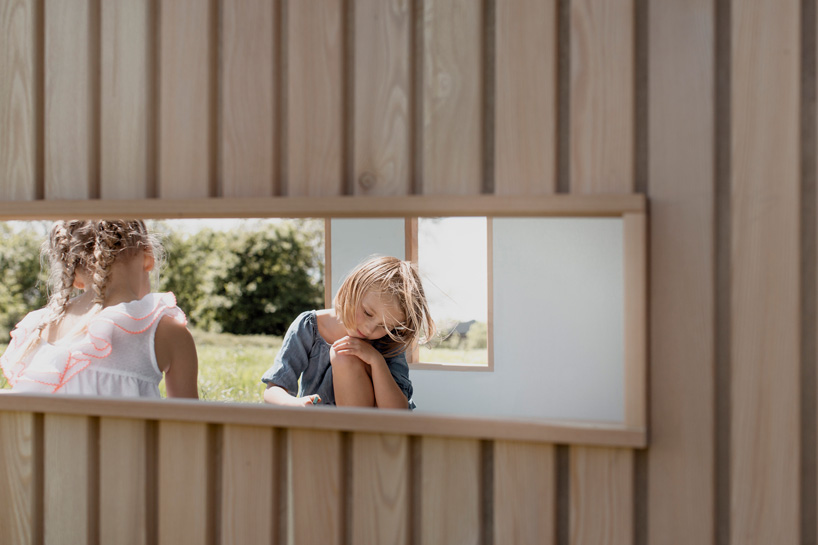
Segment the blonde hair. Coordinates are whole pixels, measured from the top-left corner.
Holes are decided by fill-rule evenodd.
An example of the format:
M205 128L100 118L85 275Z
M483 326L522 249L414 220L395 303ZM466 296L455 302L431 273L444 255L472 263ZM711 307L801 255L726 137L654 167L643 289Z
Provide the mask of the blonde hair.
M365 295L372 289L380 294L392 297L404 314L404 320L397 326L387 332L387 356L394 356L408 349L415 340L423 342L434 337L435 327L416 266L409 262L393 257L386 256L370 258L357 267L346 277L335 296L333 304L342 323L349 327L357 327L355 320L355 313Z
M40 341L42 333L46 326L57 323L63 318L71 297L74 293L74 284L78 274L83 274L91 280L91 288L95 291L94 304L101 310L105 300L105 294L112 265L122 255L133 256L142 250L150 251L157 261L161 260L162 248L155 236L149 233L143 220L67 220L54 223L46 240L41 247L41 259L49 268L47 313L39 325L37 333L24 353Z

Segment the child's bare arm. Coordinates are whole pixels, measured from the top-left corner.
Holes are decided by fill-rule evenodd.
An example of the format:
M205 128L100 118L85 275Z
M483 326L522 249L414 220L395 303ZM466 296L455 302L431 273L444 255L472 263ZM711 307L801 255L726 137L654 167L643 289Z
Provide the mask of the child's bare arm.
M270 404L282 406L310 406L320 401L320 397L316 394L300 397L292 396L283 388L274 384L268 384L263 397L265 402Z
M185 325L170 317L164 317L158 325L155 336L155 351L159 368L165 373L165 384L168 397L193 398L198 398L197 378L198 374L198 359L195 344L191 334Z

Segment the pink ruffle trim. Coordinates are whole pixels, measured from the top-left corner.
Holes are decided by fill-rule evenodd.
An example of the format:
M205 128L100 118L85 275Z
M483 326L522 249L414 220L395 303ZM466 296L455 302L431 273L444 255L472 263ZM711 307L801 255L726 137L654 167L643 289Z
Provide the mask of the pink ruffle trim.
M0 359L0 366L9 384L14 387L20 379L37 384L39 391L56 393L69 381L93 362L108 357L112 350L112 340L115 329L131 334L140 334L150 329L156 321L167 315L185 324L187 320L183 311L176 306L176 299L173 293L151 293L139 300L115 305L104 309L89 322L86 334L77 337L78 342L62 347L58 344L49 345L57 352L62 352L60 359L55 358L45 369L29 369L37 350L31 351L26 362L22 360L22 350L30 336L35 334L40 321L44 316L44 310L30 312L12 331L10 344Z

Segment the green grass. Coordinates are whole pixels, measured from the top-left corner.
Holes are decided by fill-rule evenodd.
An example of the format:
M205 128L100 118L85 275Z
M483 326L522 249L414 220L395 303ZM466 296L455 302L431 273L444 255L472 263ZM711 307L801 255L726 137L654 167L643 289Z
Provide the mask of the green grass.
M193 330L193 335L197 348L199 363L199 395L202 400L213 401L261 403L265 385L259 380L263 373L272 366L274 359L282 344L282 338L273 336L245 336L211 333ZM486 350L478 350L437 348L432 350L422 350L421 361L439 363L486 363ZM7 382L0 372L0 388L7 388ZM164 381L160 385L160 393L165 396ZM0 344L0 353L6 349L6 344Z
M242 336L201 332L194 330L193 335L196 343L199 360L199 394L201 399L211 401L250 402L261 402L265 386L260 380L263 373L272 366L274 359L282 344L282 337L266 336ZM160 391L165 395L163 382L160 386Z
M420 361L426 363L438 363L442 364L451 363L465 363L479 365L488 365L488 357L486 349L473 349L441 348L429 349L421 348L419 355Z

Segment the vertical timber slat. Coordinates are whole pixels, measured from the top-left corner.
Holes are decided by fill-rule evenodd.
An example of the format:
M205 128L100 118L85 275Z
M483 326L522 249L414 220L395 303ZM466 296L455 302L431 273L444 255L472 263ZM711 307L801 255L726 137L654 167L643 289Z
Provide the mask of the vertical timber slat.
M625 214L623 218L623 235L625 278L624 295L625 331L625 424L634 428L646 429L647 421L647 392L646 388L647 370L647 219L645 214Z
M30 200L36 197L36 127L36 95L34 38L35 30L34 0L0 0L0 78L4 83L0 88L0 181L0 200Z
M342 442L340 433L294 429L290 432L287 464L289 481L287 487L289 496L288 507L288 544L293 545L304 543L320 543L328 545L340 545L344 542L343 535L344 522L342 518L344 513L342 483Z
M496 133L495 194L537 195L554 193L556 188L557 112L557 2L537 0L506 0L497 3L496 58Z
M90 422L87 416L70 416L47 414L44 420L44 541L46 545L88 543L90 538L88 523L89 519L89 505L91 476L89 472L89 456Z
M45 196L49 199L81 199L90 197L92 129L91 125L92 99L91 77L90 24L90 0L53 0L48 2L45 8Z
M354 173L355 194L402 195L410 193L410 129L411 125L410 102L410 38L412 31L412 16L410 2L403 0L358 0L355 5L355 42Z
M634 95L635 67L634 44L634 0L574 0L570 8L571 54L570 99L570 189L572 194L631 193L634 188ZM634 454L631 450L590 448L571 446L570 451L570 540L572 545L596 543L615 544L629 544L633 542L634 468Z
M556 473L556 448L552 445L527 444L518 442L500 441L495 443L494 466L494 544L510 543L519 544L540 543L544 545L555 545L557 536L556 527L556 490L557 486Z
M222 500L221 545L273 543L275 521L273 517L274 498L279 486L274 473L274 453L273 430L268 428L230 425L224 428L222 484Z
M483 114L482 71L483 3L472 0L424 0L424 34L423 101L423 193L428 194L450 194L467 195L478 194L482 192Z
M731 157L731 328L730 541L736 545L775 543L784 545L800 543L799 513L800 315L799 307L800 163L800 2L791 0L771 4L754 0L732 4Z
M570 487L570 532L572 545L587 544L633 544L633 451L622 449L590 448L571 448L570 453L571 480Z
M352 454L353 475L352 490L352 543L360 544L409 545L410 484L408 479L410 454L408 437L399 435L358 433L353 435Z
M714 262L715 231L714 170L715 0L697 0L688 2L653 2L649 10L649 118L650 268L651 301L650 320L650 447L648 458L648 543L659 545L713 545L715 517L714 402L715 299Z
M159 197L164 198L193 198L210 196L211 162L211 93L215 92L211 85L211 47L213 42L210 0L175 0L160 3L160 92L158 112L159 118Z
M421 466L421 507L420 528L415 528L415 533L420 536L420 543L452 543L477 545L480 541L481 511L480 485L481 481L481 446L478 440L448 439L423 436L421 446L422 459Z
M145 441L146 427L145 421L116 418L101 418L100 426L100 542L106 545L147 545L146 480L147 482Z
M342 194L343 149L343 38L342 34L343 0L326 0L321 2L288 2L287 7L287 113L287 169L285 185L290 196L333 196Z
M22 413L0 412L0 543L27 545L34 543L34 526L35 521L34 510L35 493L34 484L35 475L34 446L34 415L30 413Z
M101 69L101 140L100 144L101 194L102 199L135 199L148 197L148 118L155 113L148 108L150 74L147 43L152 36L152 31L149 27L149 3L145 0L106 0L101 3L102 15L101 46L102 50Z
M573 0L571 6L570 140L570 175L572 193L606 192L614 187L616 192L632 192L634 183L634 76L635 66L634 43L634 0Z
M199 544L206 543L208 523L207 503L208 483L207 459L208 441L207 424L196 424L167 421L160 421L159 427L158 472L158 541L163 545Z
M261 197L272 196L277 170L274 153L277 138L275 108L278 92L274 84L274 70L278 68L273 61L277 44L275 3L268 0L223 2L223 59L222 86L223 92L220 127L221 151L221 177L224 197Z

